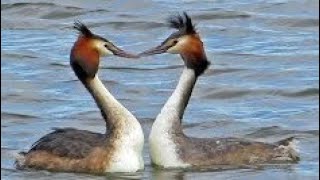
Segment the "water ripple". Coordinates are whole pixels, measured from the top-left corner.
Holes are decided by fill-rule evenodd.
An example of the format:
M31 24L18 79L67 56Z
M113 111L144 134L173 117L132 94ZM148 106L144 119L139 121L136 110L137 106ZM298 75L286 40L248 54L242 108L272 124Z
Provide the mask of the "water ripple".
M22 2L18 3L6 4L1 4L1 10L16 9L28 7L57 7L66 8L72 10L77 10L82 9L82 8L71 6L60 5L53 3L42 2L34 3L29 3Z
M246 135L247 137L256 138L261 138L269 136L297 136L295 137L299 136L310 135L318 137L319 135L319 130L307 130L303 131L299 130L287 130L282 128L278 126L273 126L269 127L264 127L257 129L253 132Z
M304 97L319 97L319 89L317 88L308 88L300 90L295 91L289 90L284 90L264 89L249 89L229 88L224 87L220 89L216 88L209 91L211 92L204 95L200 98L207 99L222 99L239 98L245 96L258 96L256 95L263 96L267 96L265 95L274 96L280 96L285 97L296 98L298 99Z
M196 15L194 15L195 19L204 20L224 19L228 19L245 18L250 18L251 16L252 15L246 12L234 11L216 11L214 12L209 12Z

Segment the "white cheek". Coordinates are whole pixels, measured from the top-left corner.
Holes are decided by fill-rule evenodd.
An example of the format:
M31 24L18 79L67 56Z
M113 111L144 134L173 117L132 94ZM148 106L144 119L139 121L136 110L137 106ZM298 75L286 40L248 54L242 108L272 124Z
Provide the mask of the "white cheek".
M113 52L112 52L105 47L105 42L97 41L96 40L95 45L98 50L100 55L103 56L113 55Z
M183 48L183 46L187 45L187 40L189 40L185 37L183 37L179 39L178 43L174 46L168 49L167 51L168 53L177 54L181 53L181 51Z
M104 56L113 55L113 52L112 52L106 48L105 47L101 47L103 48L99 49L101 55Z
M178 44L168 49L167 52L173 54L179 54L180 50L180 47L178 45Z

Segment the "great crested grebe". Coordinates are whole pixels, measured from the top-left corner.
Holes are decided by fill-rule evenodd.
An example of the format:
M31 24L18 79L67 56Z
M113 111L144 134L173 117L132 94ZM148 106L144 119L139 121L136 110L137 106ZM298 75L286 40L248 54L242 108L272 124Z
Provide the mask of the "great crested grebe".
M178 31L172 34L159 46L141 53L140 56L145 56L164 53L180 54L184 62L185 66L177 86L173 93L166 103L157 117L152 127L149 138L150 151L153 164L167 168L174 168L204 166L225 165L237 166L257 164L287 162L297 162L299 158L294 148L293 143L291 138L272 144L251 141L238 138L201 138L187 137L183 132L181 124L184 112L197 79L207 68L210 64L207 59L202 42L198 33L197 33L190 17L184 11L184 15L172 16L169 20L170 27L177 29Z
M129 54L115 46L110 41L92 33L83 23L76 22L74 28L78 30L80 34L71 51L70 58L70 64L76 75L91 94L100 110L103 117L106 123L106 134L100 134L84 130L80 130L69 128L61 129L57 129L53 132L46 135L33 144L31 148L28 152L22 152L16 162L17 168L32 168L56 171L92 173L117 172L135 172L144 168L142 152L144 143L144 135L140 124L136 118L122 105L116 100L99 79L97 74L98 70L100 56L113 55L129 58L134 58L138 56Z

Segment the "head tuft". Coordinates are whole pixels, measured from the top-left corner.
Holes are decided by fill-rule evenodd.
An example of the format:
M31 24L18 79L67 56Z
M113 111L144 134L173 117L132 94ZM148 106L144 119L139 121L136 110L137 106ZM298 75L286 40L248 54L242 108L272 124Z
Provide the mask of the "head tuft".
M186 12L183 12L183 15L180 15L180 14L172 16L168 19L169 27L177 29L182 33L185 34L194 34L196 33L195 26L194 26L190 17Z
M88 28L87 26L79 21L77 21L75 22L73 27L80 32L83 36L88 37L93 37L94 35Z

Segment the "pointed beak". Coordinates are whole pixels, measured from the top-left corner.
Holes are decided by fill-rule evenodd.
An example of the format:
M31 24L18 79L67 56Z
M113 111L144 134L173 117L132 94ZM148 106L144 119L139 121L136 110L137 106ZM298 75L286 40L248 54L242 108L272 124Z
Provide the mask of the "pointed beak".
M159 45L161 46L158 46L154 48L147 50L139 54L139 56L148 56L156 54L159 54L166 53L168 49L169 48L164 45Z
M113 46L111 50L113 54L113 55L126 58L139 58L139 56L134 54L129 53L115 46Z
M117 51L112 52L115 53L113 54L120 57L131 58L139 58L139 56L134 54L128 53L120 49Z

